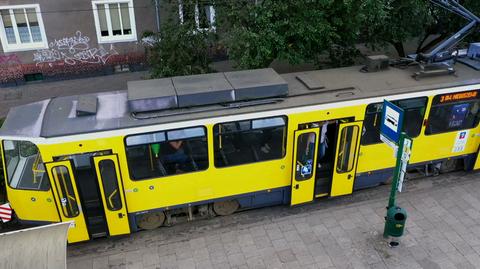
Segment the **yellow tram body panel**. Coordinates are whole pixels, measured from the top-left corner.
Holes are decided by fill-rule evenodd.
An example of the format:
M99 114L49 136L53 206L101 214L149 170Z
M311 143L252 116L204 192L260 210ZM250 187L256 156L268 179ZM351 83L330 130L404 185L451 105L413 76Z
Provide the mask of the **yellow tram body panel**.
M412 154L409 163L411 164L428 162L434 160L446 159L476 153L479 145L480 126L471 129L455 131L429 135L425 134L426 130L425 124L423 124L419 135L413 138ZM384 143L378 143L371 145L362 145L360 149L357 173L364 173L372 171L393 168L395 165L396 158L391 147ZM469 135L464 149L457 152L454 149L458 134L466 131ZM431 109L433 96L429 96L429 100L425 110L424 123L426 123Z
M15 213L18 218L26 221L45 222L56 222L60 221L57 209L55 205L53 196L51 191L32 191L17 189L13 189L9 186L7 186L8 199L11 206L15 209Z
M6 189L9 202L18 218L28 221L43 222L56 222L60 221L57 209L55 205L54 198L50 190L42 191L19 189L14 189L6 181ZM3 156L3 141L0 141L0 147ZM2 163L3 167L6 167L5 158L2 157ZM3 169L4 173L4 178L7 179L7 169Z
M124 182L129 212L137 212L157 208L161 208L220 198L283 187L290 185L290 181L293 145L293 132L298 129L298 124L322 121L330 119L339 119L352 117L359 118L363 117L362 105L356 108L349 107L333 109L328 111L317 111L288 115L288 125L286 151L282 159L235 166L223 168L216 168L213 163L213 139L208 139L210 167L204 171L176 175L153 179L135 181L130 179ZM122 165L123 178L129 178L125 154L119 154ZM209 138L213 137L212 125L207 125ZM350 188L347 192L352 193Z
M312 102L304 92L302 103L263 111L254 109L246 113L219 114L197 118L194 122L187 118L174 122L155 123L87 133L54 137L35 137L30 140L35 141L49 175L50 189L45 191L18 189L7 185L8 199L20 220L55 222L72 220L75 224L69 235L69 242L85 241L95 236L90 230L82 209L88 201L80 201L81 194L77 189L74 155L88 155L94 174L100 195L99 204L104 207L106 222L110 236L129 233L136 216L151 211L163 211L177 207L187 207L193 204L204 204L225 199L235 199L240 196L282 188L286 194L290 193L291 206L311 201L316 197L346 195L353 192L357 178L377 171L394 168L395 157L391 148L383 143L363 145L362 140L367 120L366 112L369 105L382 101L381 93L356 99L334 100L317 98L318 103ZM204 127L207 146L208 167L203 170L160 176L135 181L127 160L127 137L192 127ZM215 154L214 131L217 124L264 118L263 112L270 117L284 117L286 121L281 158L259 161L224 167L215 167ZM476 154L479 148L480 128L477 124L474 128L426 135L426 127L437 92L431 90L423 95L414 95L427 99L419 135L413 138L413 146L410 164L419 164L459 157L477 157L473 169L480 169L480 161ZM316 174L319 147L325 122L334 123L335 133L328 147L333 151L330 183L327 191L316 193ZM325 92L325 98L344 98L349 95L334 92ZM300 147L300 135L315 134L313 139L309 139ZM312 143L316 151L314 157L303 153ZM102 160L110 163L114 173L106 173L108 167L101 167ZM465 91L465 87L456 89L446 87L443 92ZM384 95L386 100L398 93L391 89L390 93ZM302 175L314 174L309 178L297 178L298 171ZM151 148L147 148L154 171ZM298 87L295 80L291 87ZM397 96L396 99L413 97ZM460 135L464 144L459 145ZM112 185L103 185L108 180ZM4 156L2 165L6 166ZM63 173L59 167L65 167ZM161 142L155 141L148 144Z

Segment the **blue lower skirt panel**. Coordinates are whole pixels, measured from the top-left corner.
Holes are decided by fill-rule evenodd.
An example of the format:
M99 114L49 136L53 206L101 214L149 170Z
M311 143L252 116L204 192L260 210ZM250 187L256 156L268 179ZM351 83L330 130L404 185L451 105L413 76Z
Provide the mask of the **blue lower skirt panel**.
M393 176L394 168L389 168L387 169L377 170L364 173L357 174L355 179L354 186L354 191L357 190L377 186L387 181L391 177ZM459 159L463 160L464 164L464 169L467 171L472 170L476 160L476 154L467 154L469 155L458 156L449 159ZM414 169L417 167L422 168L426 165L432 165L440 163L448 159L440 159L426 162L412 164L407 166L407 169Z
M240 198L236 198L242 208L255 208L274 205L290 203L290 199L291 191L290 187L280 188L271 190L267 192L256 192Z
M354 191L366 188L378 186L388 180L393 174L394 169L392 168L388 168L390 169L385 169L359 174L356 175L353 189Z

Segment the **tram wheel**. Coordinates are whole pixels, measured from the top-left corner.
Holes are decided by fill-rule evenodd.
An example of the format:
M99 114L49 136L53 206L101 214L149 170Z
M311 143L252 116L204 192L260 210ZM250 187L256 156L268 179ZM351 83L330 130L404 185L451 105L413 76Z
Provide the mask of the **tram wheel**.
M222 216L230 215L234 213L239 207L239 204L237 200L228 200L226 201L214 202L213 205L213 209L216 214Z
M147 213L142 215L138 221L138 226L143 229L148 230L154 229L159 227L164 223L165 219L165 214L162 212L154 212L152 213Z
M440 173L445 173L452 172L458 169L458 160L456 159L449 159L451 160L446 160L442 161L440 169Z

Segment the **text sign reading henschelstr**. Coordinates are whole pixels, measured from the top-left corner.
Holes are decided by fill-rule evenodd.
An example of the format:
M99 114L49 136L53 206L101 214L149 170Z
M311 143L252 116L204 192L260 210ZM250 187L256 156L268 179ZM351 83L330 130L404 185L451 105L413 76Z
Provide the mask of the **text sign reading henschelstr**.
M380 129L380 136L381 140L393 147L394 146L398 145L399 140L402 129L403 124L404 112L401 108L386 100L384 100Z

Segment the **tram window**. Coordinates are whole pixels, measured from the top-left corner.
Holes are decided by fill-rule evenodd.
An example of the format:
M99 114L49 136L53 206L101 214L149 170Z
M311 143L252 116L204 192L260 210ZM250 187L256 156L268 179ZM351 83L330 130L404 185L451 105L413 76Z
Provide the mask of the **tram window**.
M316 134L312 132L313 133L307 133L301 134L298 138L297 144L296 161L295 167L296 171L295 174L295 178L297 181L306 180L311 178L313 174L314 163L315 151L315 146Z
M63 166L57 166L52 168L52 174L57 187L60 198L61 207L65 217L71 218L75 217L79 215L79 209L76 196L73 188L70 175L67 167Z
M423 122L426 106L428 100L426 96L418 98L399 100L393 101L391 102L405 110L404 121L403 131L407 133L407 135L413 138L419 136ZM383 103L374 103L367 106L364 122L364 132L362 136L361 144L364 145L376 144L381 142L380 137L380 122L381 120Z
M426 133L428 135L473 128L479 123L480 115L479 111L480 103L478 91L467 91L467 92L439 95L434 97L425 134Z
M3 146L6 168L7 180L10 187L15 189L36 190L46 191L50 189L49 181L45 173L44 165L38 149L36 145L27 141L19 141L3 140Z
M216 124L213 129L214 133L214 145L215 167L225 167L282 158L285 154L286 130L286 117L274 117L272 118L258 119Z
M189 172L201 171L208 168L208 156L206 132L204 127L189 128L136 135L126 137L126 152L131 178L135 180L139 180L166 176Z
M118 186L118 182L115 165L112 160L101 160L99 163L99 168L103 187L107 208L112 211L120 210L122 207L120 192Z
M339 144L337 165L336 169L338 173L344 173L349 172L353 169L354 165L356 150L357 138L358 140L359 126L348 126L343 128L340 136L340 144Z

